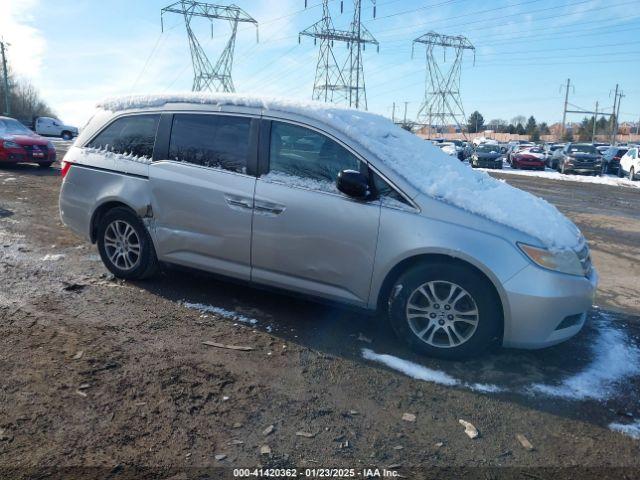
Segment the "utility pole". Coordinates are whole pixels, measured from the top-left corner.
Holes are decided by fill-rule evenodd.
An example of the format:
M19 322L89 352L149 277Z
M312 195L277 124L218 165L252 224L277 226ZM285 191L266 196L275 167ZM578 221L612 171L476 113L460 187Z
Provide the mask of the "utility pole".
M613 114L609 121L610 127L610 141L613 145L614 141L614 124L615 120ZM618 90L619 86L620 85L616 84L614 96L614 102L612 110L612 111L615 116L616 111L616 107L618 99Z
M407 111L408 103L410 102L405 101L404 104L404 118L403 125L406 125L407 123Z
M563 116L561 128L561 136L560 141L561 139L561 142L565 135L566 121L566 117L568 105L568 101L570 85L570 79L567 79L566 89L565 94L565 98L563 112Z
M596 101L594 117L593 118L593 122L592 137L591 139L592 143L594 142L596 133L596 126L597 122L598 110L599 105L598 101Z
M393 102L392 111L392 121L395 125L395 118L396 104L397 103Z
M619 119L621 101L623 97L625 97L624 93L621 91L618 95L617 110L615 113L614 126L613 139L613 143L615 144L618 131Z
M163 18L165 13L171 13L183 15L188 37L192 60L194 75L192 90L196 92L209 91L235 92L232 76L232 70L238 23L243 22L252 23L258 30L258 22L240 8L234 5L228 6L215 5L191 0L181 0L161 9L161 22L163 27ZM227 20L231 27L231 33L225 47L216 64L212 65L192 28L191 23L194 17L200 17L209 20L211 24L211 31L213 36L213 20Z
M0 40L0 49L2 58L4 85L5 113L7 116L11 116L11 111L9 90L8 71L6 58L6 54L5 50L8 45L4 42Z

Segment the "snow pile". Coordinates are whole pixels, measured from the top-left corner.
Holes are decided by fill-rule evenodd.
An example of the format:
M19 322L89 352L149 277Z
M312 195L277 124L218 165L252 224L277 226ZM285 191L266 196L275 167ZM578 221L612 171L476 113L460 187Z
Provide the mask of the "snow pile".
M621 384L626 378L640 374L640 349L630 342L629 338L622 331L601 324L598 337L592 345L593 360L586 369L566 379L559 385L535 384L531 387L531 391L551 396L574 400L592 399L601 401L611 397L617 385Z
M563 174L547 168L545 171L521 170L514 169L505 163L503 169L499 173L546 178L548 179L573 182L606 185L623 187L640 188L640 182L632 181L627 178L620 178L614 175L596 176L592 176L569 174ZM478 169L482 171L487 169Z
M255 107L267 110L296 113L329 124L335 129L352 138L368 150L376 154L386 164L416 188L427 195L523 232L537 239L548 248L557 249L576 248L580 242L581 235L578 229L553 206L544 200L494 179L485 173L474 171L458 160L445 154L432 144L396 126L389 120L381 116L365 112L337 107L315 102L298 102L286 100L230 94L204 94L200 93L151 96L131 96L106 100L97 106L110 112L131 109L159 107L168 103L190 103Z
M204 314L207 313L216 315L235 321L249 324L254 325L258 323L257 319L250 318L232 311L219 307L204 304L200 303L182 302L182 305L187 308L197 310Z
M614 431L622 433L635 439L640 440L640 421L636 421L635 423L627 424L613 423L609 424L609 428Z
M497 385L476 383L470 384L461 381L442 371L436 370L387 354L379 354L369 349L364 348L362 351L362 357L367 360L375 361L381 363L410 377L419 380L449 386L458 386L485 393L496 393L504 390Z
M46 254L43 258L42 256L42 261L58 261L64 258L65 258L65 254Z

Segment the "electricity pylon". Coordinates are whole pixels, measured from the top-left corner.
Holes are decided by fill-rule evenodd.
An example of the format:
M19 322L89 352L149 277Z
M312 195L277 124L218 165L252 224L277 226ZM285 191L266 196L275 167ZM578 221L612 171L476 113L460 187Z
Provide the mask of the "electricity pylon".
M329 10L328 0L323 0L323 18L310 27L300 32L299 36L308 36L314 38L314 45L320 38L320 47L313 92L313 99L334 103L345 103L350 107L367 109L367 103L362 54L366 44L374 44L379 48L378 42L361 22L361 0L354 0L354 15L349 30L339 30L334 27ZM345 62L341 67L333 49L335 41L346 43L349 51ZM374 11L375 17L375 0L372 0Z
M161 23L165 13L174 13L183 15L188 36L194 73L192 91L212 91L235 92L232 76L233 60L238 23L245 22L255 24L257 35L258 22L236 5L224 6L189 0L181 0L161 9ZM214 66L212 65L196 36L191 25L193 17L200 17L208 19L211 23L211 33L213 38L213 19L228 20L231 26L231 34L224 49Z
M466 123L466 119L460 95L460 86L461 68L464 50L473 50L475 62L475 48L465 36L450 36L430 32L415 39L412 45L412 56L416 44L424 44L426 48L426 62L427 70L425 86L425 97L417 115L417 123L426 125L431 135L431 130L435 125L436 131L453 122L462 132L462 125ZM441 68L440 63L436 58L435 53L436 47L443 47L443 62L446 62L446 53L448 48L454 49L454 60L447 70Z

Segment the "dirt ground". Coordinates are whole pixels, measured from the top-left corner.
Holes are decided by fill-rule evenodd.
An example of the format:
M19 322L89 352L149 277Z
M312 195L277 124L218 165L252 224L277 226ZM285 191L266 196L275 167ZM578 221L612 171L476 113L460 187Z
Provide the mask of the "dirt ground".
M640 474L640 441L607 428L611 422L630 424L640 419L639 375L628 375L603 396L572 399L532 393L531 384L556 384L590 369L599 355L592 346L603 340L603 327L614 325L617 337L629 342L626 352L636 352L640 338L640 190L502 175L508 182L549 199L578 224L591 243L595 265L603 276L595 307L583 332L565 344L537 352L501 350L469 362L447 362L417 356L405 350L380 318L225 282L194 272L171 268L147 282L119 282L108 275L93 247L63 228L56 209L60 178L54 169L44 171L28 165L0 170L0 478L216 478L233 475L232 467L298 468L298 472L326 476L306 469L355 468L354 477L367 478L366 468L387 468L406 478L637 478ZM362 357L362 348L398 357L458 379L452 386L417 380ZM458 420L470 421L481 434L472 441ZM204 341L252 348L246 352L205 345ZM184 303L214 306L226 310L213 313L191 308ZM534 447L526 450L515 435L524 435ZM476 389L478 383L495 385L497 389ZM413 421L402 420L405 413L416 415Z

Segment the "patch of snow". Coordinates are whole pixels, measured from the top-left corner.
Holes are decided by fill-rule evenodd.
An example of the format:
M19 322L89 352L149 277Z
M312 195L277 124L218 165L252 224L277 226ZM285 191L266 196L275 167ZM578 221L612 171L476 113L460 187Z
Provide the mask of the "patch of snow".
M148 165L152 163L152 159L150 157L133 155L129 153L120 154L109 151L107 145L107 148L96 148L86 147L81 149L81 154L84 156L95 154L99 155L102 157L100 158L127 161Z
M251 318L245 316L229 310L219 307L217 307L200 303L182 302L182 305L188 308L200 311L202 313L209 313L224 317L232 320L253 325L257 324L258 320Z
M512 168L505 162L502 170L498 170L499 173L503 173L522 176L538 177L555 180L594 184L598 184L621 187L640 188L640 182L635 181L631 181L627 178L620 178L614 175L592 176L569 174L563 174L547 168L545 171L521 170L517 170ZM491 171L496 171L489 169L479 168L476 170Z
M423 381L449 386L459 386L484 393L496 393L506 390L496 385L475 383L471 384L459 380L442 371L431 369L422 365L387 354L379 354L367 348L362 348L362 358L369 360L379 362L412 378Z
M279 111L295 113L329 124L375 154L387 165L417 189L427 195L484 217L490 220L513 228L538 239L545 246L552 249L574 249L578 247L582 237L578 228L547 201L498 181L483 172L472 170L455 158L447 155L432 144L400 128L384 117L366 112L332 106L316 102L298 102L287 100L232 94L187 93L179 94L121 97L103 101L98 107L110 111L159 107L169 103L191 103L217 105L234 105L261 108L266 111Z
M533 392L573 400L583 400L588 399L604 401L611 396L616 386L620 384L627 378L640 374L640 349L630 341L629 337L622 331L602 323L598 331L598 336L592 344L593 359L586 369L566 379L560 385L535 384L529 389Z
M613 423L609 424L609 428L614 431L622 433L636 440L640 440L640 421L635 421L637 422L629 424Z
M14 181L16 181L16 178L14 177L7 177L9 178L4 179L4 183Z
M46 254L43 258L42 256L42 261L58 261L64 258L65 258L65 254Z

